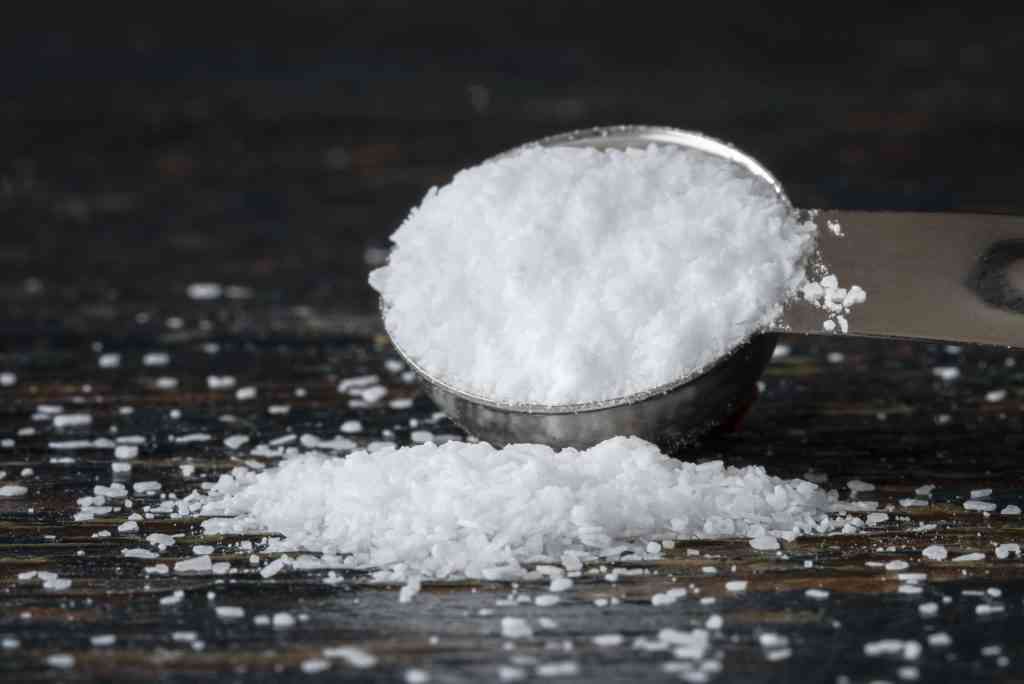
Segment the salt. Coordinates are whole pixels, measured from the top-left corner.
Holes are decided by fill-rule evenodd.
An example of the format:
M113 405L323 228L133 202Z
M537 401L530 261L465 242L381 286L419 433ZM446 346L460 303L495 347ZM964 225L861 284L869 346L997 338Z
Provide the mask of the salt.
M525 561L560 560L569 571L580 570L583 561L615 550L643 554L645 545L631 545L634 538L762 536L778 548L777 536L795 531L828 532L834 497L810 482L771 477L761 467L731 468L718 461L695 464L674 460L639 438L616 437L584 451L569 449L557 452L543 445L511 445L499 450L485 443L452 442L354 452L342 460L314 453L292 456L278 467L258 472L239 467L215 483L207 494L194 493L182 501L211 517L202 524L209 534L275 532L285 537L271 542L271 551L345 549L351 568L387 568L376 579L402 581L415 574L429 579L456 576L512 580L526 575ZM555 592L571 587L570 578L555 578L550 587Z
M832 314L843 314L866 297L862 288L840 288L834 276L825 277L807 292L806 262L815 248L815 224L799 220L770 184L733 163L695 150L653 146L643 149L529 148L460 172L448 186L432 189L392 237L395 246L387 265L372 272L369 281L384 299L387 328L400 348L430 374L472 393L498 401L561 404L611 399L647 390L692 374L725 355L757 331L776 322L786 301L802 294Z

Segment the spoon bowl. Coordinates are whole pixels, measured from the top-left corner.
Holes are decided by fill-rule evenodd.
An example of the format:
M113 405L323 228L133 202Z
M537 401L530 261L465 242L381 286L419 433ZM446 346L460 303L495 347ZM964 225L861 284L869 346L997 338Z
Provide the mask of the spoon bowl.
M453 420L474 435L497 446L515 442L543 443L555 447L585 448L616 435L636 435L669 450L694 439L726 421L756 396L756 381L771 358L777 337L767 332L750 337L707 368L638 393L602 401L557 405L499 402L461 390L428 373L403 351L389 332L393 346L419 377L429 397ZM676 145L726 159L769 183L785 204L790 204L779 183L759 162L726 143L701 134L664 127L640 126L610 126L570 132L545 138L498 155L497 159L531 146L588 146L600 149L645 147L650 144Z

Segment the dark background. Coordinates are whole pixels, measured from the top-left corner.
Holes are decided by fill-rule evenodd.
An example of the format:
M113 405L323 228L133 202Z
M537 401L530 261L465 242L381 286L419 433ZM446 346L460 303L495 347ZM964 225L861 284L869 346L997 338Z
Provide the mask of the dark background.
M830 6L808 13L794 7L575 2L522 3L259 3L244 7L113 3L102 8L27 6L0 29L0 285L9 296L27 278L44 276L53 289L71 288L79 302L132 301L220 274L286 300L368 315L374 307L361 265L364 245L386 246L386 237L431 184L443 183L454 171L523 141L574 128L613 123L664 124L701 131L733 142L771 168L800 207L1005 211L1021 209L1022 22L981 8L870 11ZM34 327L39 312L14 308L17 325Z
M163 481L165 491L187 492L238 464L220 440L239 431L262 443L292 432L332 437L344 419L361 419L360 445L390 430L398 444L410 443L411 420L440 434L463 434L383 364L391 357L365 277L410 206L460 168L534 138L575 128L614 123L662 124L701 131L733 142L772 169L799 207L1022 212L1024 22L977 4L952 10L821 6L810 13L784 3L742 6L704 3L251 3L207 3L17 4L0 19L0 371L17 372L18 384L0 389L0 437L17 440L0 458L9 483L27 466L30 496L0 500L0 636L18 636L20 649L0 654L0 679L15 681L310 681L298 666L325 646L359 644L382 658L372 672L336 665L320 679L400 681L407 666L429 668L437 682L490 681L510 657L498 632L500 614L537 615L530 606L484 615L510 587L479 582L427 588L412 606L398 606L393 589L323 585L321 573L291 571L263 580L231 538L204 538L195 519L143 522L144 531L185 534L163 560L206 542L241 572L220 585L209 577L150 577L120 550L144 544L138 535L91 536L123 521L123 514L75 522L76 499L111 481L109 452L71 452L72 463L52 462L49 440L132 433L147 437L131 477ZM592 634L620 630L629 641L667 626L690 629L721 612L727 628L713 643L727 667L715 681L896 681L902 659L865 657L863 644L884 637L920 640L941 629L955 638L950 650L928 649L917 663L923 681L1024 678L1024 568L1019 559L995 560L991 544L1024 541L1018 518L963 511L970 489L993 488L998 506L1023 503L1024 362L1008 351L905 342L784 337L791 354L771 363L758 401L737 432L713 436L685 454L688 459L764 464L781 477L826 474L832 487L857 478L877 485L876 499L899 513L864 536L806 537L785 545L786 557L769 558L740 539L686 543L705 555L689 558L681 545L645 575L610 584L583 578L553 613L582 668L576 681L676 680L659 668L665 655L593 648ZM379 372L393 397L415 399L411 409L351 409L335 389L340 377ZM35 436L18 435L42 402L76 406L93 414L93 425L61 434L40 422ZM285 610L310 616L287 632L218 620L206 595L255 615ZM720 600L709 608L690 600L658 612L649 597L669 587L668 573ZM922 595L899 595L891 573L865 563L904 560L930 577ZM245 298L195 302L185 287L199 280L245 287ZM976 563L927 563L920 550L931 542L987 556ZM260 391L253 402L207 387L208 374L232 374ZM764 630L785 634L794 645L791 659L769 662L756 639ZM14 578L36 568L74 579L68 591L50 592ZM897 507L924 483L937 485L930 506ZM195 630L207 648L195 653L168 636L174 630ZM58 673L43 660L54 651L75 654L75 669ZM144 367L143 352L170 351L169 368ZM207 445L175 443L174 436L202 431L214 436ZM922 619L916 605L947 598L935 620ZM89 635L118 633L116 648L92 648ZM123 354L119 369L98 369L100 351ZM188 594L179 607L160 608L158 599L180 589ZM557 659L539 638L517 651ZM751 581L741 596L722 591L730 576ZM958 381L941 381L932 371L937 365L960 368ZM981 602L1001 602L1006 612L979 618ZM615 608L597 609L592 599L612 595L623 599ZM829 588L829 601L810 602L806 588ZM157 386L160 375L179 380L171 391ZM271 404L289 404L289 415L269 415ZM1007 661L980 650L996 644ZM702 573L711 561L723 574Z

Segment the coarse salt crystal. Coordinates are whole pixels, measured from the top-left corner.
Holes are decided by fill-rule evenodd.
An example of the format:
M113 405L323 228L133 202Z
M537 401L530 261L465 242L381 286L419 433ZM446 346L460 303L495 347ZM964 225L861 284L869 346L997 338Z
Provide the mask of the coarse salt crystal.
M1019 544L1015 543L1005 543L997 546L996 545L995 552L997 559L1004 560L1008 558L1012 555L1021 556L1021 548Z
M174 565L174 572L179 573L208 573L212 572L212 561L209 555L204 555L176 562Z
M53 426L59 429L71 427L78 427L91 425L92 421L92 415L83 413L67 413L54 416L53 421Z
M533 631L529 624L525 619L516 617L506 616L501 619L501 633L504 638L515 639L529 638L533 636Z
M749 543L751 547L757 550L766 551L778 550L780 547L778 539L772 536L760 536L751 539Z
M952 561L957 562L974 562L984 560L986 554L978 552L973 553L969 553L960 555L953 558Z
M348 665L360 669L364 669L374 667L378 661L377 657L371 653L361 648L353 646L340 646L322 649L322 656L331 659L340 659Z

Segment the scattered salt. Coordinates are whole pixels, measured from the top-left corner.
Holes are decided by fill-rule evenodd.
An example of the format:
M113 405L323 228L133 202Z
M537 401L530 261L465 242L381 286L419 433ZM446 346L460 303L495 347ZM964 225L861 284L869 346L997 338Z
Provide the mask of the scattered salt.
M212 561L209 555L204 555L176 562L174 565L174 572L179 573L208 573L212 572Z
M65 670L73 668L75 664L75 656L68 654L62 654L61 653L48 655L45 660L46 664L52 668Z
M969 553L957 556L952 559L955 562L974 562L984 560L986 554L982 553L976 552L974 553Z
M507 616L502 618L501 623L501 633L505 638L514 639L529 638L533 636L533 631L529 624L525 619L516 617Z
M54 416L53 421L54 427L61 429L71 427L78 427L87 426L92 423L92 415L83 413L67 413Z
M1021 556L1021 548L1019 544L1015 543L1005 543L998 545L995 549L995 554L997 559L1004 560L1008 558L1012 555Z
M767 551L778 550L780 547L778 539L773 536L762 535L754 538L749 541L751 547L757 550Z
M322 655L327 658L341 660L350 666L360 669L364 669L374 667L378 661L377 657L365 650L354 646L340 646L322 649ZM274 616L275 620L282 613Z

